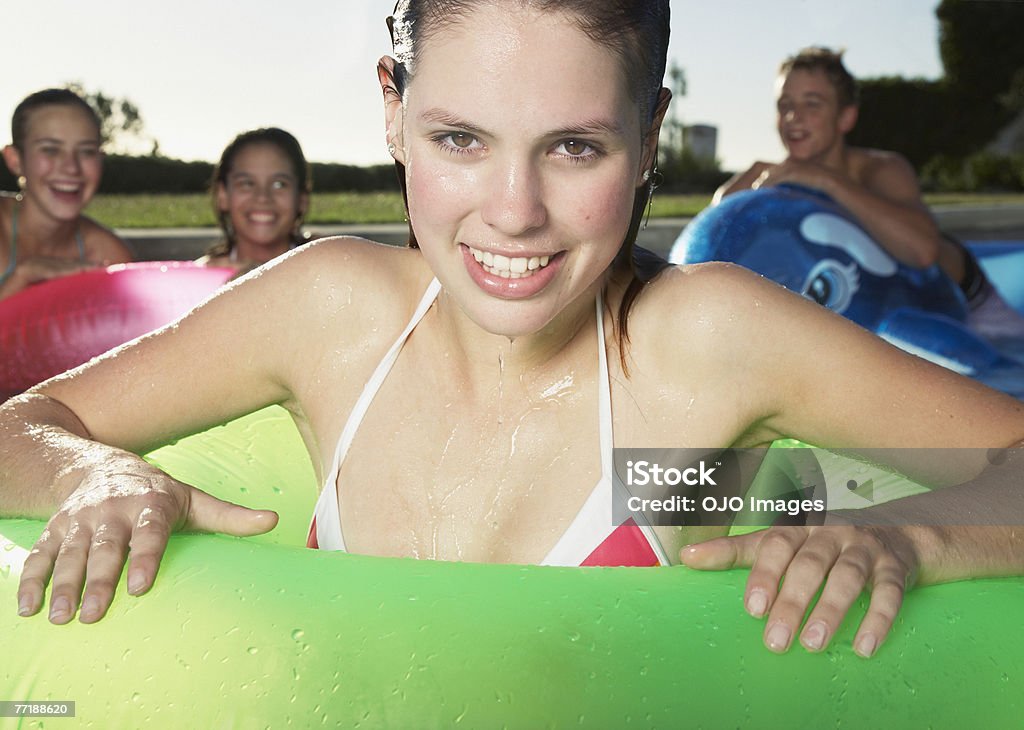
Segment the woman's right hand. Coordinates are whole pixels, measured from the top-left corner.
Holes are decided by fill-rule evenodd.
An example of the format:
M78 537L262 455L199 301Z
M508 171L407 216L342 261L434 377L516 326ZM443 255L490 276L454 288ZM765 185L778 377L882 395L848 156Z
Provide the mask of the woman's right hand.
M245 536L261 534L274 528L278 514L265 510L253 510L226 502L176 480L136 457L125 457L88 470L81 482L50 520L25 562L18 592L19 616L32 616L43 607L46 584L51 583L49 620L57 625L71 621L81 601L80 622L91 623L103 618L112 600L126 560L130 555L127 582L129 594L142 595L152 586L171 532L181 529Z
M35 256L26 258L17 264L16 270L28 285L80 272L98 268L100 265L91 261L53 257Z
M93 262L51 257L32 256L19 261L11 275L0 288L0 299L10 296L32 285L53 279L97 268L99 265Z

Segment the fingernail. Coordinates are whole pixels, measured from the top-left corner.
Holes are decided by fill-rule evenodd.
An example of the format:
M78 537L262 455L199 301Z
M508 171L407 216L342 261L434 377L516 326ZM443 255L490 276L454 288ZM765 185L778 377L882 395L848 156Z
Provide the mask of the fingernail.
M89 596L83 602L80 613L80 619L92 618L100 613L100 600L94 596Z
M766 638L767 647L773 651L782 652L788 648L791 636L791 630L784 624L777 621L768 632Z
M145 584L145 578L141 571L129 571L128 576L127 585L129 593L137 593L142 590Z
M767 609L767 597L763 590L757 589L753 589L750 594L747 601L747 609L749 614L757 618L763 617Z
M33 600L30 596L27 595L20 597L19 602L18 614L21 616L27 616L31 615L32 611Z
M815 621L806 628L802 635L801 642L807 649L815 651L822 649L827 632L826 626L821 621Z
M64 597L58 597L51 602L49 616L50 620L63 618L70 614L71 609L69 600Z
M857 640L855 647L855 652L863 658L870 658L875 652L878 646L878 639L871 633L866 633Z

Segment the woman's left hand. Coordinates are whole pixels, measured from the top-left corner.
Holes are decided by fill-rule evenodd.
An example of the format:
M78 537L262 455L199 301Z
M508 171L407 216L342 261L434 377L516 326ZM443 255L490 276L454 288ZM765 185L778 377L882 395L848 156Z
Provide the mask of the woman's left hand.
M871 593L870 604L853 641L854 650L862 657L871 657L886 637L902 604L904 593L915 581L920 562L910 540L898 527L829 526L820 527L776 527L744 535L718 538L686 547L680 553L682 562L692 568L712 571L751 566L744 597L745 609L757 619L767 615L763 641L770 650L780 653L787 651L797 633L801 644L809 651L820 651L826 648L850 607L866 587ZM801 632L801 622L822 585L822 590Z

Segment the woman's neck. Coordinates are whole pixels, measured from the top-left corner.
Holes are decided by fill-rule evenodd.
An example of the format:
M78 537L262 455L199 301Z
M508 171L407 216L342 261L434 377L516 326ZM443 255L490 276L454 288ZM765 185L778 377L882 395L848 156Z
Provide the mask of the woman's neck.
M15 202L17 218L17 243L19 256L28 255L64 255L69 248L75 248L75 256L77 257L75 238L78 230L80 217L69 221L56 219L48 215L32 203L31 199L24 198L19 202Z
M514 379L528 387L534 381L541 384L547 381L547 372L563 372L567 364L585 356L580 351L594 355L594 332L596 327L595 304L598 294L605 283L602 278L557 315L554 320L537 332L512 338L488 332L471 320L444 290L439 294L437 308L442 339L449 361L472 383L496 382Z

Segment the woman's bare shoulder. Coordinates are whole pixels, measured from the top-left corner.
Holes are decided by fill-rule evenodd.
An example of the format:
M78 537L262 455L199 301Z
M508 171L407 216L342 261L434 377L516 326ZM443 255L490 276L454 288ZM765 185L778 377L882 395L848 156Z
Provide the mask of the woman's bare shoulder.
M86 258L93 262L105 265L132 262L136 257L132 250L124 240L111 229L86 216L82 216L79 224L84 244Z
M773 282L738 265L726 262L711 262L668 267L643 289L636 303L636 325L631 317L630 327L657 329L670 321L692 335L700 333L736 332L746 324L745 316L762 313L766 299L788 301L799 298Z
M720 262L669 267L641 291L629 319L630 352L647 361L648 366L662 378L680 372L679 363L686 362L688 372L704 372L709 377L751 377L755 368L770 362L788 336L808 325L820 324L819 319L829 314L805 299L738 265Z
M302 246L259 269L247 278L268 275L293 291L304 292L311 298L309 305L318 307L324 313L347 309L352 313L378 320L392 312L395 318L407 317L409 307L413 308L433 277L418 250L382 244L360 238L344 236L319 239Z

